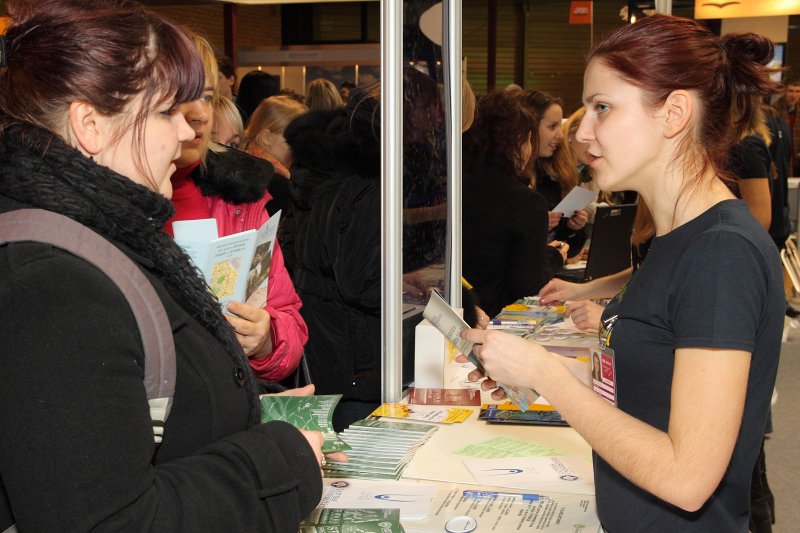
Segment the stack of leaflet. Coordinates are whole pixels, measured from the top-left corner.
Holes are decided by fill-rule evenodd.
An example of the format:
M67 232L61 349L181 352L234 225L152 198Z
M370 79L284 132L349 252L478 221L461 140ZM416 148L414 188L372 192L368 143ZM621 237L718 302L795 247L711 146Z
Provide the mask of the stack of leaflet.
M351 448L347 453L349 459L348 463L329 461L323 468L326 477L373 479L399 479L404 469L413 456L418 447L430 438L437 429L435 425L372 419L368 419L355 422L339 434L339 438L348 444Z
M508 402L500 405L494 404L483 404L480 413L479 418L491 424L513 424L547 426L568 426L567 421L551 406L538 404L529 406L528 410L521 410L514 404Z
M566 312L566 306L562 305L556 306L549 306L539 305L539 296L533 296L520 299L513 303L504 307L499 314L489 321L488 329L502 329L507 332L527 338L541 331L543 327L548 327L563 320Z

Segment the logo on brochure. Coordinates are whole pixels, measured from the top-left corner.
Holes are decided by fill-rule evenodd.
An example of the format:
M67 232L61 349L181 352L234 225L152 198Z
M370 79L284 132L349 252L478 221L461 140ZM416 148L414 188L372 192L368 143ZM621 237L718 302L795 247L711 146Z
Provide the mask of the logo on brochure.
M487 469L483 471L488 472L493 472L497 471L498 473L493 475L507 475L520 474L524 472L524 469L518 468L500 468L498 469Z
M560 479L566 481L575 481L579 480L579 477L574 475L565 474L560 476Z
M373 497L378 500L385 501L400 502L405 503L419 501L419 495L399 494L378 494ZM405 499L409 497L413 499Z
M335 481L330 484L332 487L339 488L345 488L349 486L349 483L346 481Z

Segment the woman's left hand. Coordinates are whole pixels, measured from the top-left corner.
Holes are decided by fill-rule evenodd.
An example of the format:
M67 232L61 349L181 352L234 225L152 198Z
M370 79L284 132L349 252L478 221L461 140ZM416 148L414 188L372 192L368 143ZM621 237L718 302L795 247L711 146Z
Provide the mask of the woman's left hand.
M559 223L564 214L558 212L548 211L548 232L553 230Z
M571 218L567 221L567 227L573 230L579 230L583 228L586 224L588 220L588 212L584 210L580 210L575 212Z
M242 347L244 352L248 357L263 356L272 352L271 324L269 313L263 309L237 302L230 302L227 309L237 316L224 315L234 328L237 340Z

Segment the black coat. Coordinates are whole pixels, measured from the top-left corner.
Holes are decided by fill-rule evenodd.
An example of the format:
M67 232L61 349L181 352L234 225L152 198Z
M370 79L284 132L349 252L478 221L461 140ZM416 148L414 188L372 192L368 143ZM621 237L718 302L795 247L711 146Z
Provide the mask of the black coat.
M463 180L463 273L477 295L479 304L489 316L494 316L506 305L522 297L535 295L564 263L557 249L547 246L548 207L544 198L510 175L508 171L496 166L468 169Z
M329 112L310 112L291 122L284 135L293 152L292 178L291 182L296 202L291 238L296 259L293 281L303 304L301 312L309 328L309 341L306 347L306 356L318 394L342 393L344 398L370 402L380 402L381 381L380 316L381 301L380 160L379 130L372 130L371 115L365 108L364 113L349 121L346 110Z
M179 256L172 243L157 236L170 210L169 201L96 164L56 140L28 144L8 131L0 141L0 212L30 205L73 214L126 253L149 278L167 310L176 346L177 376L173 407L165 428L163 442L154 456L151 420L143 384L143 352L136 324L124 296L108 278L83 260L44 244L18 243L0 247L0 414L4 426L0 438L0 527L14 519L21 531L295 531L300 520L317 504L322 490L316 457L301 434L286 423L273 423L251 427L255 389L235 377L243 362L224 348L218 332L213 334L186 308L214 310L205 303L189 305L191 294L174 290L172 277L161 272L162 256Z

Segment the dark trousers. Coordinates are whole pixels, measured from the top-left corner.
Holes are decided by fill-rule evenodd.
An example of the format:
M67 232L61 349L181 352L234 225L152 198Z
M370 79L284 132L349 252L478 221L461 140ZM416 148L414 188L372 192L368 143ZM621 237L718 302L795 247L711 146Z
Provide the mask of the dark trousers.
M753 472L751 484L750 501L750 523L749 528L751 533L772 533L772 526L775 522L774 511L774 498L767 481L766 465L763 439L761 447Z

